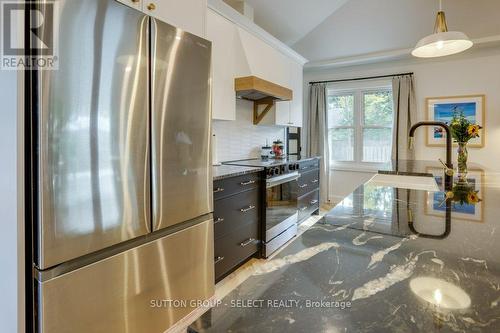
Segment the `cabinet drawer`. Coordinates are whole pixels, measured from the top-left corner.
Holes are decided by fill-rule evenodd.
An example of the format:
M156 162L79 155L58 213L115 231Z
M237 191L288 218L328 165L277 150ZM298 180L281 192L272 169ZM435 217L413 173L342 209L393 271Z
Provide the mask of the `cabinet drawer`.
M259 193L259 189L252 189L254 190L247 191L225 198L218 200L214 202L214 237L217 239L223 236L245 224L252 223L256 225L258 224L260 214Z
M240 176L228 178L223 179L214 181L213 189L214 193L214 200L218 200L246 190L254 189L259 187L260 177L260 172Z
M319 209L319 190L316 190L303 196L298 199L298 203L299 215L298 220L301 221L309 217L314 212L318 209Z
M318 168L319 170L320 166L319 163L319 159L312 159L314 160L302 161L304 162L299 162L299 169L300 173L309 171L310 170Z
M313 170L306 172L302 173L300 178L297 180L298 186L298 190L299 196L301 196L307 193L317 189L319 188L319 169L313 169Z
M259 244L258 237L258 224L247 224L216 240L215 245L214 259L215 265L215 277L217 281L225 274L251 256L257 252Z

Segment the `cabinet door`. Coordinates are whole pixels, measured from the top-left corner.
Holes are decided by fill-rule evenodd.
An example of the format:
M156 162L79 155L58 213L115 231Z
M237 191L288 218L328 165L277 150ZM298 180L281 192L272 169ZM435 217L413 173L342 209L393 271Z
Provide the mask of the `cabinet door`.
M146 13L174 26L199 36L204 37L205 35L205 27L207 8L207 0L184 0L180 1L176 0L143 0L143 11Z
M290 103L290 117L289 122L292 123L288 126L298 127L302 127L303 121L303 89L304 85L303 80L303 67L300 63L293 62L290 73L291 73L291 88L293 91L293 99Z
M142 10L142 0L115 0L126 5L133 8L140 10Z
M302 116L303 104L303 66L291 59L285 59L288 66L288 81L287 85L293 92L293 99L290 101L280 102L276 102L275 115L275 125L301 127L303 115Z
M235 72L235 56L233 51L236 46L236 28L233 23L211 10L208 10L207 17L207 38L212 41L212 89L213 93L212 98L212 118L223 120L235 120L236 116L236 98L234 86Z
M276 102L275 107L275 125L286 126L291 126L290 112L291 108L291 101L283 101L281 102Z

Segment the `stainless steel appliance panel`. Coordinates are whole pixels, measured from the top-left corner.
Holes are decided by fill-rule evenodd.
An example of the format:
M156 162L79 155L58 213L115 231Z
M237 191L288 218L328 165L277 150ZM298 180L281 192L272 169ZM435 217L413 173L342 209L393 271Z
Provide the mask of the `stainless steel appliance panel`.
M292 223L297 223L297 214L298 210L297 205L297 179L299 176L297 172L271 178L267 180L266 189L266 204L265 219L266 237L265 241L267 242L271 239L290 227Z
M212 212L212 197L211 156L209 145L211 134L211 115L210 108L211 84L210 80L211 52L210 42L152 18L152 143L153 229L157 230Z
M38 321L40 333L112 333L116 332L139 333L159 333L163 332L194 309L197 301L210 299L214 293L214 274L213 221L212 219L144 245L42 283L38 283L39 316ZM168 300L182 301L179 303L169 305Z
M39 269L43 269L147 233L150 228L150 198L148 106L149 101L148 68L148 17L114 1L87 0L83 1L59 0L59 11L53 18L57 32L59 47L59 70L40 71L39 156L39 220L37 230L35 263Z
M263 244L263 249L264 257L266 258L270 257L273 253L297 235L298 229L297 223L294 223L287 228L287 229L277 236L269 241Z

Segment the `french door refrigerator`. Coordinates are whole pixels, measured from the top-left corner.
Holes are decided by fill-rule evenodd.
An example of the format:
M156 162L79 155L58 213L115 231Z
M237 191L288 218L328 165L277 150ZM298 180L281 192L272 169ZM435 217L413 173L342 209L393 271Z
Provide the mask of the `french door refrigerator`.
M162 332L191 311L198 301L210 298L214 291L213 253L212 188L210 153L210 87L211 43L205 40L176 28L112 0L58 0L59 11L44 17L55 22L55 34L45 31L44 39L57 38L59 53L59 69L37 72L34 173L33 187L37 193L33 212L34 322L37 332L52 333L127 332Z

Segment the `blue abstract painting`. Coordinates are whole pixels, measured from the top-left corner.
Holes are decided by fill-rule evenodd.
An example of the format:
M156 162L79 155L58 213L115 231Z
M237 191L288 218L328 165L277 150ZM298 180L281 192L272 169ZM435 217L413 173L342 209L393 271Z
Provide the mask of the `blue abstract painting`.
M471 123L477 123L477 107L478 107L476 102L465 102L463 103L436 103L434 106L434 120L450 124L452 119L454 115L462 113ZM440 139L444 137L444 130L437 126L434 130L434 139Z

